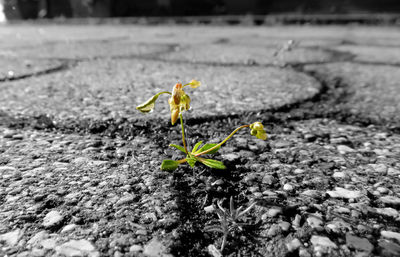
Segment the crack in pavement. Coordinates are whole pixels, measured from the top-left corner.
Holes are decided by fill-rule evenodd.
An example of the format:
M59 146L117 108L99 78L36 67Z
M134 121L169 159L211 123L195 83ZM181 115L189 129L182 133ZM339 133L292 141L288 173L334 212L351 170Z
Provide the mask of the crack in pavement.
M201 64L215 66L238 67L249 67L253 66L258 67L274 67L282 69L290 68L296 71L307 75L315 79L320 83L321 87L318 93L309 98L297 102L289 103L279 107L265 110L245 111L220 115L212 115L208 117L187 118L186 123L190 125L201 124L205 122L213 122L223 119L247 119L246 117L258 116L268 123L272 122L282 124L291 120L295 120L315 118L331 118L348 124L356 122L363 126L367 126L374 123L372 121L364 119L347 114L342 110L335 109L338 103L343 102L347 99L351 93L340 78L330 86L323 78L312 72L304 71L305 65L328 64L346 61L363 64L366 62L354 61L355 54L347 52L330 49L322 47L303 47L312 50L316 49L328 52L332 57L331 61L312 62L286 63L286 68L275 64L266 64L262 65L255 63L250 64L234 63L200 62L194 62L183 60L169 60L158 57L165 53L170 53L176 50L179 45L175 44L167 44L168 49L143 55L116 56L108 57L112 59L127 59L150 60L172 63L180 63ZM104 134L111 137L120 136L126 138L138 133L151 130L152 123L163 124L161 120L151 118L145 121L140 119L134 120L134 122L125 119L119 120L112 120L102 121L77 119L54 122L50 116L42 115L37 116L13 117L4 112L0 112L0 125L14 127L32 127L36 129L47 129L58 130L66 132L81 132L95 134ZM99 59L105 59L106 57L97 56L93 58L72 59L57 58L64 63L58 67L40 71L30 75L25 75L4 80L0 80L1 82L24 79L33 76L38 76L67 70L75 66L80 62L88 62ZM382 130L390 130L396 133L400 131L398 127L390 128L380 125ZM367 64L380 65L382 63L369 63ZM398 66L391 64L382 64L390 66Z

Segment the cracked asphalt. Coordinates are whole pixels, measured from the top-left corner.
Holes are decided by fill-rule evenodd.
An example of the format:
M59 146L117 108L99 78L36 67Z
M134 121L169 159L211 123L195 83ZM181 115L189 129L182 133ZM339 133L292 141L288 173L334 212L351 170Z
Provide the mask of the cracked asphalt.
M135 25L86 25L15 24L0 26L0 256L400 256L400 77L400 33L396 27L375 26L273 26L269 27L172 25L145 26ZM188 144L193 146L198 140L217 142L241 124L262 121L270 138L264 143L241 131L216 156L229 167L221 173L204 167L183 167L172 173L158 170L162 160L183 158L167 145L181 142L178 127L170 125L168 99L160 97L154 112L143 116L134 107L158 92L170 90L177 81L186 82L192 79L201 80L202 87L186 90L192 100L192 109L185 114ZM220 252L222 234L205 230L206 225L215 225L218 220L212 205L218 200L228 209L230 196L237 205L257 204L246 216L244 228L231 230L224 250Z

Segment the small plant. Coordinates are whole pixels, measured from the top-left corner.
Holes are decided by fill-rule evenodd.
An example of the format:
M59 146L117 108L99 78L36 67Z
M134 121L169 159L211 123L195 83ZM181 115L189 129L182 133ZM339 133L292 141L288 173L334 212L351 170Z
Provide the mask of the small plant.
M224 143L228 141L235 133L244 128L249 127L251 135L255 136L260 139L265 140L267 139L267 135L262 124L259 122L247 125L243 125L235 129L231 134L218 144L210 143L203 144L202 140L196 144L190 152L188 148L185 137L185 132L182 113L190 109L190 97L182 90L187 86L194 88L198 88L201 84L199 81L194 80L184 85L177 83L173 88L172 92L165 91L158 93L142 104L135 108L143 113L151 112L154 109L156 101L161 94L170 94L168 101L170 108L172 125L174 125L179 118L181 123L182 139L183 146L172 144L169 145L181 151L186 155L186 158L179 160L163 160L161 167L162 170L171 171L177 169L179 165L187 162L193 168L198 161L209 167L217 169L226 169L226 166L222 162L212 159L208 159L201 157L203 155L216 153Z
M230 196L230 205L228 210L222 207L220 201L217 202L217 206L213 205L214 209L218 216L220 224L216 225L206 226L205 230L209 232L219 232L223 234L223 236L220 251L222 253L226 245L229 233L231 235L236 228L240 231L243 231L243 226L248 224L243 222L238 222L245 217L243 216L246 214L255 206L255 202L251 204L245 209L243 211L243 205L235 210L233 198Z

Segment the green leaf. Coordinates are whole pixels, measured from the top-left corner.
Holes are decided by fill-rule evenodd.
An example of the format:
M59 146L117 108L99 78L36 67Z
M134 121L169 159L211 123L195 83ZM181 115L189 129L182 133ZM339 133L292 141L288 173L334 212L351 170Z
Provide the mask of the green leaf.
M211 159L197 158L198 162L199 161L205 165L212 168L217 169L226 169L226 167L222 162L215 160Z
M179 150L185 153L186 155L186 153L185 149L181 146L175 144L171 144L168 146L173 147L174 147Z
M197 154L205 151L217 145L218 144L211 143L207 143L198 150L197 150L195 154ZM217 152L220 148L220 146L218 146L218 147L211 151L206 154L213 154Z
M155 102L161 94L167 93L168 94L172 94L169 92L165 91L157 94L152 97L145 102L136 107L136 109L142 112L142 113L146 113L150 112L154 109L155 105Z
M189 165L193 168L195 165L195 163L198 161L194 158L187 158L187 161Z
M163 160L161 167L162 170L169 171L173 171L177 169L180 163L178 161L170 160Z
M186 160L188 163L192 168L194 167L196 162L197 162L197 158L195 157L190 153L188 153L187 157L186 155Z
M200 141L197 143L196 144L193 149L192 152L193 153L195 153L198 148L203 142L204 141Z

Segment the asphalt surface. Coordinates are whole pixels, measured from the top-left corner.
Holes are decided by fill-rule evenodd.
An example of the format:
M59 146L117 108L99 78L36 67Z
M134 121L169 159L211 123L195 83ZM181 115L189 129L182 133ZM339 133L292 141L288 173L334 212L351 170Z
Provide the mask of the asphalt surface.
M335 199L346 199L339 206L351 209L351 218L356 219L351 208L361 210L364 203L384 218L374 220L378 226L365 233L352 223L357 239L345 234L346 228L332 236L328 212L322 205L313 209L321 212L327 223L304 218L314 234L300 237L296 217L292 217L292 228L279 230L287 237L284 242L274 235L274 227L263 223L260 235L269 237L271 241L249 250L245 246L242 254L266 254L273 248L279 257L296 250L301 256L328 254L339 256L352 256L357 253L387 256L400 255L400 232L398 226L399 216L400 188L390 184L399 180L400 84L400 32L396 27L352 26L275 26L271 27L170 25L149 26L129 25L0 25L0 129L1 145L0 174L3 179L0 194L1 209L0 252L12 256L162 256L177 255L196 256L207 251L205 246L213 241L203 238L199 245L185 241L185 234L179 235L179 220L195 224L188 215L176 210L184 201L186 208L204 199L177 198L176 191L185 194L181 182L172 190L170 174L157 171L161 156L177 154L172 151L158 149L168 145L167 138L180 142L177 128L170 126L169 108L166 96L161 96L153 113L141 114L134 108L157 92L170 91L175 83L196 79L202 82L202 87L185 90L192 99L192 109L185 115L189 133L200 139L201 134L223 139L233 125L260 120L265 124L270 137L267 143L244 139L236 141L221 152L221 158L237 164L247 172L228 182L228 187L249 201L284 195L287 204L301 201L304 190L321 203L321 193ZM255 213L268 216L263 222L280 216L291 217L288 209L273 215L259 204ZM276 178L262 178L277 171L286 175L276 175L282 188L274 186ZM359 174L373 169L370 181ZM322 197L326 206L339 204ZM372 193L376 199L376 206L368 200ZM126 214L133 203L137 210ZM306 186L320 191L309 193ZM332 169L335 174L327 173L323 169ZM298 234L285 234L294 229ZM369 221L367 213L361 220ZM205 220L194 215L197 222ZM207 130L209 124L215 131Z

